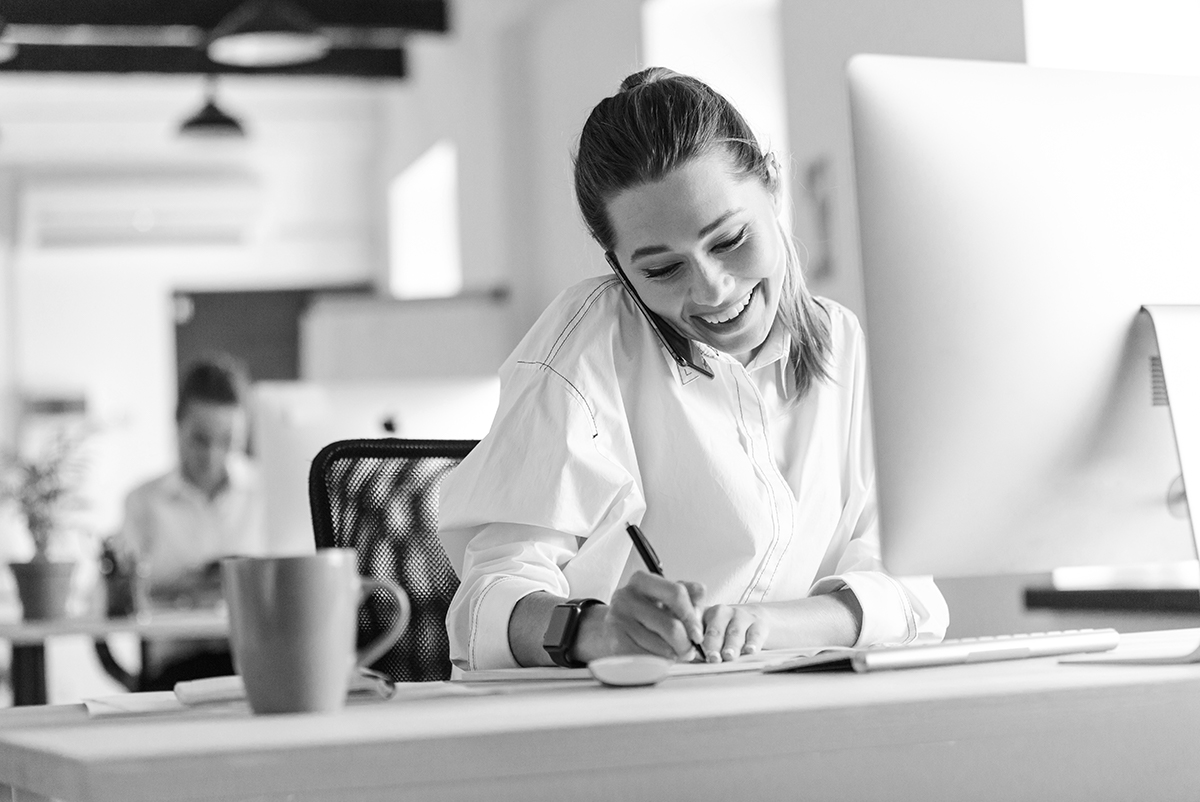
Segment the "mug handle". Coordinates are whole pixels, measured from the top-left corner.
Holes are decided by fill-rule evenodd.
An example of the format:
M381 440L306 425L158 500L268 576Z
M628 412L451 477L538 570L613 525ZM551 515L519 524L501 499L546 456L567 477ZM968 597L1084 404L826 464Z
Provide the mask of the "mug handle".
M376 589L384 590L393 596L397 605L397 617L390 629L383 633L372 642L357 652L356 667L361 668L369 666L386 654L403 634L409 622L411 611L410 602L404 590L392 581L369 576L361 576L363 601Z

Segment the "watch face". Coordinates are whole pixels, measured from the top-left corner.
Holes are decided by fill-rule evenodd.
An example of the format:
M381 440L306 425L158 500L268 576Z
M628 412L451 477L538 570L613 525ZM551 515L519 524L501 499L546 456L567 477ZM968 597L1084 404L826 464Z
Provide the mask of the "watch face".
M554 607L544 638L544 647L568 645L563 641L571 634L569 630L572 622L578 612L576 608L563 605Z

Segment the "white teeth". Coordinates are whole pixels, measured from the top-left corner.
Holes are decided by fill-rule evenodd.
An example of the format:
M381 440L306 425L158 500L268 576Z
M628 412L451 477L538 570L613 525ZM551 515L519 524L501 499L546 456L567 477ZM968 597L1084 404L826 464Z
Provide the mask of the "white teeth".
M718 315L704 316L699 316L705 321L711 324L718 324L726 322L735 318L743 311L750 301L753 294L753 289L735 306L731 307L724 312Z

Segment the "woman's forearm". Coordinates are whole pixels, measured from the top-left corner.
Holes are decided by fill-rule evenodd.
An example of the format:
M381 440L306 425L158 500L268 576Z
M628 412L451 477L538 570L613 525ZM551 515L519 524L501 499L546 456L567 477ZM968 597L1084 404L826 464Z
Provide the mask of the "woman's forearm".
M788 601L757 604L768 626L768 633L763 648L772 649L811 646L854 646L861 630L862 610L852 591L845 589L834 592Z
M566 600L547 592L537 592L522 598L515 606L509 620L508 634L510 648L516 661L523 666L554 665L543 645L544 638L554 607ZM571 657L584 663L612 652L605 627L606 604L598 604L585 608L582 612Z
M547 592L537 592L524 597L517 602L509 619L508 631L509 645L515 659L521 666L554 665L542 645L544 635L555 606L565 600Z
M852 646L857 640L861 627L862 611L851 590L844 589L832 593L781 602L772 602L750 605L767 625L767 637L763 647L767 649L790 648L809 646ZM509 619L508 634L510 648L517 662L523 666L553 665L543 646L544 636L555 606L565 600L548 592L532 593L518 601ZM598 605L584 611L573 657L584 662L611 652L611 646L606 639L604 627L605 605Z

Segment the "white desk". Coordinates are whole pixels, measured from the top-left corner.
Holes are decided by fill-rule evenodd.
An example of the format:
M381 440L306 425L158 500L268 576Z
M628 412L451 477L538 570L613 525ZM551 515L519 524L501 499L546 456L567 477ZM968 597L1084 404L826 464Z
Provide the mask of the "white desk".
M131 617L125 618L78 617L41 621L17 621L0 623L0 638L18 645L38 644L50 637L65 635L86 635L101 637L114 633L131 632L148 639L207 638L227 636L229 630L228 615L224 609L168 610L155 611L142 618Z
M15 799L118 800L208 799L321 800L428 800L741 799L1085 800L1194 799L1200 792L1200 666L1069 666L1042 659L869 675L833 674L785 675L737 674L669 679L653 689L609 689L589 682L504 695L356 705L336 715L252 717L243 708L88 721L81 708L27 708L0 713L0 783L12 787Z
M11 641L13 648L11 675L15 705L36 705L46 703L44 644L48 638L66 635L88 635L99 639L115 633L132 632L144 641L222 638L229 634L228 612L223 609L158 610L140 618L73 617L46 621L17 621L0 623L0 639Z

